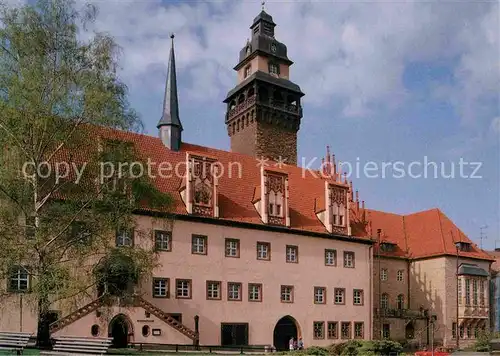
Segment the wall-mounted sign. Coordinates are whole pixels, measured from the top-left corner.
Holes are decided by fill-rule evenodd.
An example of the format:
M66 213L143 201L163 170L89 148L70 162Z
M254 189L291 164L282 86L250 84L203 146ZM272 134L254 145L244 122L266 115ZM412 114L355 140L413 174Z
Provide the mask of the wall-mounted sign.
M152 335L155 336L160 336L161 334L161 329L152 329Z

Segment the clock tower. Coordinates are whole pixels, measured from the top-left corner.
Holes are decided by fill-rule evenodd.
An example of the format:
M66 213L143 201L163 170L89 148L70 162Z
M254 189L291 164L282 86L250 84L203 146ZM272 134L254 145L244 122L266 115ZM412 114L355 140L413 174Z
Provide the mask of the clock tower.
M262 10L260 14L255 18L251 27L251 37L240 51L239 62L234 68L237 72L237 84L228 94L224 101L227 105L227 109L225 121L231 142L231 151L275 160L283 159L285 164L297 164L297 134L302 116L301 98L304 94L298 85L289 80L290 67L293 63L287 56L287 46L276 39L274 31L276 25L271 16Z

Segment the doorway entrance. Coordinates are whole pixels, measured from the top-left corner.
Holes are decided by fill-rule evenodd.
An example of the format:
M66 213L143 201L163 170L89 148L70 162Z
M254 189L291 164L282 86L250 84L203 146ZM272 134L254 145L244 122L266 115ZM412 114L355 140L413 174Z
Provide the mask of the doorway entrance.
M290 316L285 316L278 321L274 329L274 334L273 341L277 351L285 351L289 350L289 341L292 337L297 340L299 333L298 324L294 318Z
M127 348L129 341L129 335L133 334L132 324L130 320L126 315L122 314L117 314L111 321L109 325L109 329L108 336L113 339L112 343L112 347L117 348Z

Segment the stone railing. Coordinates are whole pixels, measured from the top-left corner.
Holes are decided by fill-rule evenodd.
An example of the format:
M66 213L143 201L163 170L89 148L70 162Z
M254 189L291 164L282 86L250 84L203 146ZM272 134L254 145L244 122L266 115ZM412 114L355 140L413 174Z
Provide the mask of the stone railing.
M417 310L406 309L382 308L374 308L374 316L377 317L395 318L416 319L424 319L428 317L428 313L424 310L423 311Z

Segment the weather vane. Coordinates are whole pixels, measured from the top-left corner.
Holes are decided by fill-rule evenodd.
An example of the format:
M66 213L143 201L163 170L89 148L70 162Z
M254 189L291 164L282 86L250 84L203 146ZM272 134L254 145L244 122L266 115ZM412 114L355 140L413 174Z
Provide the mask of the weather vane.
M265 0L264 0L261 2L262 8L263 12L265 8Z

